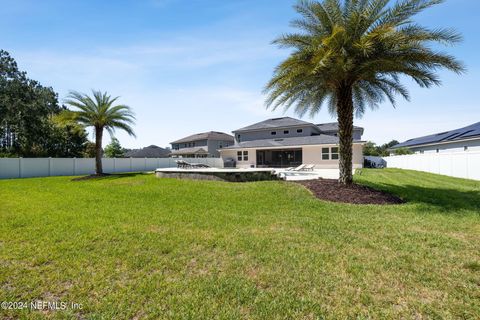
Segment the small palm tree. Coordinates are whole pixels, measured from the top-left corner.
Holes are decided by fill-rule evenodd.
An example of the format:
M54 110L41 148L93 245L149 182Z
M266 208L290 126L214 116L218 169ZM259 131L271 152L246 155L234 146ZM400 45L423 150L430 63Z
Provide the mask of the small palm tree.
M102 141L104 128L108 131L111 136L117 128L126 131L130 136L135 136L132 128L135 118L133 113L129 107L125 105L113 105L119 97L113 98L105 92L96 91L92 91L93 97L74 91L69 93L65 103L78 109L74 111L67 111L67 117L75 120L86 127L93 127L95 135L95 147L96 169L96 175L103 175L102 162Z
M439 29L431 30L414 23L411 18L425 9L444 1L442 0L404 0L393 3L389 0L323 0L321 1L299 1L295 8L302 18L293 21L292 25L302 31L281 36L273 42L281 47L294 49L291 55L275 69L273 77L266 86L267 106L274 109L282 105L286 110L293 106L296 113L302 116L308 113L313 117L325 103L331 114L336 115L339 123L340 175L340 182L346 184L352 183L352 136L354 115L362 116L367 107L375 108L387 98L395 107L395 98L397 94L409 101L409 92L400 82L401 76L408 76L423 88L441 84L435 71L444 68L460 74L464 71L463 65L453 57L433 49L431 45L435 43L450 45L460 41L461 37L451 29Z

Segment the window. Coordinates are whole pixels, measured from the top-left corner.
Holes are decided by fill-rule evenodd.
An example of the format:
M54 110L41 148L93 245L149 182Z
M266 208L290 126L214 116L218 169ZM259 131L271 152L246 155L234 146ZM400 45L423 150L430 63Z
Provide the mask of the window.
M297 129L297 133L302 133L303 131L303 129Z
M439 149L436 149L436 153L439 153Z
M248 151L243 151L243 161L248 161Z
M284 130L284 132L282 132L286 135L289 134L289 130Z
M464 146L464 151L468 151L468 146Z
M272 135L276 135L276 131L272 131L271 134Z
M242 161L242 153L243 152L239 151L237 153L237 159L238 161Z
M338 160L339 158L339 152L338 154L339 150L338 147L332 147L331 150L331 159L334 160Z
M237 136L237 141L240 142L242 141L239 139L241 139L241 135L239 133Z
M329 148L322 148L322 160L328 160L330 159Z
M424 150L422 150L421 149L420 154L424 154Z
M219 142L219 149L223 148L223 143L221 142Z

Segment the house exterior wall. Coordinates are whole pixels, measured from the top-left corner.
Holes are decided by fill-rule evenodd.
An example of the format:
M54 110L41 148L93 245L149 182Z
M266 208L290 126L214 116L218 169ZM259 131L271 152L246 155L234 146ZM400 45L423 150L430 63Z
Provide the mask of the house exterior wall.
M249 168L253 165L254 166L256 166L257 159L256 158L256 150L258 149L225 149L220 151L221 157L224 161L228 159L234 159L236 162L236 166L239 168ZM248 161L244 161L243 158L243 151L248 151ZM238 151L242 151L242 160L238 160L238 157L237 153Z
M480 138L476 140L464 141L441 144L419 147L409 147L415 153L437 153L437 148L439 153L467 152L470 151L480 151ZM467 150L464 148L467 147Z
M353 140L358 140L358 141L362 139L363 129L353 129ZM332 131L323 131L322 133L328 134L331 135L337 136L338 132L339 131L336 130Z
M316 127L308 126L300 126L296 127L274 128L264 130L254 131L238 132L234 132L235 140L237 143L246 141L259 140L272 139L293 137L310 136L314 133L318 133L320 132ZM300 129L303 131L300 133L296 132ZM276 135L272 135L271 132L276 132ZM288 130L287 134L283 133ZM240 139L238 138L240 134Z
M204 147L208 145L208 141L206 140L196 140L194 141L190 141L186 142L178 143L171 144L173 150L180 150L184 148L195 147Z
M208 146L208 152L211 157L220 157L220 153L217 151L219 150L226 147L230 146L234 144L233 141L221 140L208 140L207 144Z
M207 139L209 140L203 139L205 140L198 140L186 142L172 144L172 150L181 150L186 148L199 147L203 147L208 153L208 157L220 158L220 153L217 151L222 148L233 145L233 140L229 141L225 140L217 140Z
M229 159L230 158L235 159L239 168L248 168L252 166L256 166L257 161L256 156L256 151L259 150L292 149L302 149L302 164L315 164L317 169L334 169L339 168L339 160L322 160L322 148L326 148L339 147L335 145L310 145L308 146L291 146L279 148L255 148L233 149L229 149L221 150L220 153L223 160ZM363 168L363 144L353 144L353 168ZM248 161L243 161L243 151L248 151ZM237 152L242 150L242 160L237 160Z
M316 168L333 169L339 168L339 160L322 160L322 148L338 147L338 145L316 145L312 146L303 146L303 164L315 164ZM353 164L353 168L363 168L363 144L354 144L352 149L353 155L352 162Z
M317 127L311 126L299 126L295 127L276 128L254 131L234 132L235 141L238 142L257 140L273 139L294 137L309 136L316 134L326 134L334 136L337 136L338 130L328 131L320 131ZM353 129L353 140L361 140L363 132L363 129ZM299 128L303 132L296 132ZM272 132L276 132L276 134L272 136ZM288 134L283 132L288 131Z

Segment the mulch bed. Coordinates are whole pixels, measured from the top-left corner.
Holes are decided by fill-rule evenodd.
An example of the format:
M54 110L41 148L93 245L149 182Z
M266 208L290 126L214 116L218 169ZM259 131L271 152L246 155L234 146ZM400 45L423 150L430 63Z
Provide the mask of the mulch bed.
M336 180L326 179L317 179L319 180L299 181L298 183L303 185L309 189L317 198L328 201L355 204L369 204L388 205L405 203L402 199L394 195L365 186L355 184L348 186L341 184Z

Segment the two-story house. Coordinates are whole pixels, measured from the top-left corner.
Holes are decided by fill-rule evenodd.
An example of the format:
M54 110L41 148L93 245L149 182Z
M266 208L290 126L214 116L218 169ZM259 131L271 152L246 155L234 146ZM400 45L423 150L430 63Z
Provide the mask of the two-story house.
M244 168L249 167L290 167L302 164L315 164L317 168L339 168L339 154L338 123L315 124L289 117L283 117L266 120L234 131L235 144L220 150L221 157L225 160L235 159L238 167ZM353 168L359 168L363 167L363 128L355 126L353 134Z
M226 147L233 145L235 139L231 135L221 132L210 131L191 135L181 139L171 142L172 149L171 154L172 157L194 158L205 158L220 157L219 151Z

